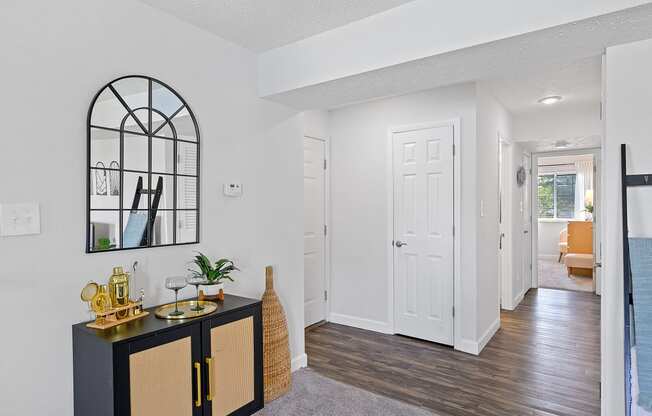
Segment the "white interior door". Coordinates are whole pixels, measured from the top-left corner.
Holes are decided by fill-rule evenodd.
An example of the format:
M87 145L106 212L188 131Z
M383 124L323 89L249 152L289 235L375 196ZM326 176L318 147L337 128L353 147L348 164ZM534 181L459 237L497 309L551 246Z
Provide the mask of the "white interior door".
M532 270L533 266L532 259L532 235L531 226L532 222L531 209L531 156L524 154L522 160L522 164L525 169L526 175L526 179L522 188L521 203L521 222L523 231L521 252L522 254L522 279L520 280L521 286L518 293L523 293L529 289L532 279Z
M453 345L454 266L453 213L453 154L454 134L452 125L443 125L438 127L424 128L408 131L393 133L394 219L394 274L395 332L401 334L444 344Z
M304 318L306 327L326 319L325 261L325 141L306 137L304 141Z
M599 151L594 154L593 188L593 243L594 247L593 251L594 255L594 270L593 289L596 294L601 295L602 275L602 241L601 224L602 220L601 205L601 184L602 180L601 173L601 161Z

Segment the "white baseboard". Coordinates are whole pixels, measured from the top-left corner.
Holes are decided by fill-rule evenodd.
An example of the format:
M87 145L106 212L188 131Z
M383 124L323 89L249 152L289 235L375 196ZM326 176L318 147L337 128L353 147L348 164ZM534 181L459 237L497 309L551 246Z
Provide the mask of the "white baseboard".
M333 313L329 314L329 321L333 323L344 325L366 330L388 334L393 334L389 324L385 322L356 317L348 315Z
M540 254L537 256L539 260L543 260L552 261L552 260L557 261L559 258L559 254Z
M482 336L478 342L478 355L482 351L487 344L493 337L500 328L500 317L498 317L491 325L487 330Z
M308 359L307 354L304 353L296 357L291 360L291 371L294 372L302 368L303 368L307 367L308 363Z
M478 355L477 344L478 343L471 340L465 339L459 339L454 346L454 349L463 352L474 355Z
M461 339L457 341L454 347L457 350L474 355L479 355L484 348L487 344L493 337L500 327L500 318L498 317L485 332L478 341L475 341L467 339Z
M524 297L527 291L527 289L526 289L513 300L514 309L520 304Z
M520 304L523 299L525 295L526 291L523 291L522 293L518 295L513 299L512 299L510 304L505 305L505 304L501 305L502 309L511 311L515 310L518 305Z

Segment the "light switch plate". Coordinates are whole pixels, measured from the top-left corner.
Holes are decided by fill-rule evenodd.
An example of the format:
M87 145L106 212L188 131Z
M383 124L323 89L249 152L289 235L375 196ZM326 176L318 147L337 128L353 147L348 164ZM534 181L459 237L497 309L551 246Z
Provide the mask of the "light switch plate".
M14 236L40 234L40 214L39 203L22 203L0 204L0 236Z
M242 185L237 183L230 183L228 184L224 184L223 191L224 195L230 197L238 197L242 196Z

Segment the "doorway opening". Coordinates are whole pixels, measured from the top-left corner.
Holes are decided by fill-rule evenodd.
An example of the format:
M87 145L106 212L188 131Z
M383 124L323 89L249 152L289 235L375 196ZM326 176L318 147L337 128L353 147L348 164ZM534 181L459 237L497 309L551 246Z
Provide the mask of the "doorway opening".
M535 154L536 163L533 178L535 192L532 205L535 207L533 221L537 236L533 246L537 267L533 277L533 287L589 292L599 293L599 268L594 267L599 264L600 250L599 225L599 150Z

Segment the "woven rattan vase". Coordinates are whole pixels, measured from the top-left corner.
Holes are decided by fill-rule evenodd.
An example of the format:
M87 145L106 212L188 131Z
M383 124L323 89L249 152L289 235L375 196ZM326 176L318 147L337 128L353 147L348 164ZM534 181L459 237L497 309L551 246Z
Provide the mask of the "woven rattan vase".
M272 266L266 266L266 288L262 298L263 332L264 355L263 359L264 365L264 396L265 402L271 401L288 392L291 384L291 368L287 322L283 308L273 288L273 270Z

